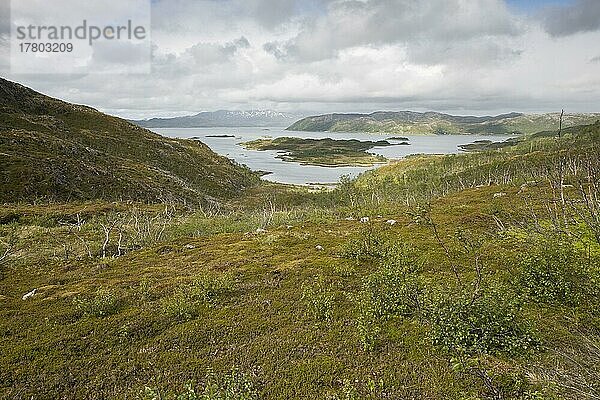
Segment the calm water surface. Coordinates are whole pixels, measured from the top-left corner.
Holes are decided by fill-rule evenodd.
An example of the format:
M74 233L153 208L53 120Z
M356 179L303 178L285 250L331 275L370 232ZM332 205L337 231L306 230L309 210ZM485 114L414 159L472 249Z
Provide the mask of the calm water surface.
M460 153L459 145L479 140L503 141L510 137L503 135L471 135L467 136L459 135L432 136L416 135L388 135L361 133L306 132L286 131L282 128L164 128L151 130L164 136L178 138L197 138L217 153L228 157L255 170L268 171L272 173L262 178L276 182L304 185L314 183L324 184L337 182L342 175L349 175L353 177L367 170L378 167L335 167L305 166L292 162L286 162L276 158L278 151L265 151L247 150L242 147L240 143L261 138L293 137L318 139L323 138L369 140L374 141L396 136L409 137L409 146L403 145L373 148L370 152L381 155L389 159L399 159L412 154L445 154ZM216 138L211 135L231 135L234 137Z

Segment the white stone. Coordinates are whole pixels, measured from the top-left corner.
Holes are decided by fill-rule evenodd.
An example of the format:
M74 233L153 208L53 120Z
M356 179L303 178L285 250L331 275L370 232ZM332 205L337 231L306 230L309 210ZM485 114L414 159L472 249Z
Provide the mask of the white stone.
M29 292L22 296L22 300L26 300L32 297L36 294L37 290L38 289L33 289L33 290Z

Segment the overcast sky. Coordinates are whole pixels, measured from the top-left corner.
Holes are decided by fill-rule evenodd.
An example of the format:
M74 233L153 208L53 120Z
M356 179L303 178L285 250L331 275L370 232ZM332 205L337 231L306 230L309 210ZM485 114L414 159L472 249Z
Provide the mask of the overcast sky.
M19 82L47 94L73 102L87 104L109 113L132 118L181 115L207 110L228 109L270 109L305 113L348 112L369 112L377 110L430 110L460 114L497 114L511 111L544 112L565 109L571 112L600 112L600 0L423 0L152 0L153 73L147 75L101 74L79 75L24 75L9 73L8 40L9 25L8 0L0 0L0 75Z

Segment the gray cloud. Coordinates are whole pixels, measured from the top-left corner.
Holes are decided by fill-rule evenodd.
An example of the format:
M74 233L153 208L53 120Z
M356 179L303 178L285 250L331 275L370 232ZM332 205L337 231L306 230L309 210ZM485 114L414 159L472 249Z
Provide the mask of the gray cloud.
M153 0L153 26L163 31L178 32L194 32L205 31L208 27L214 31L230 31L241 25L252 23L269 30L279 28L282 24L320 12L330 3L338 0ZM228 20L226 25L220 24L224 20Z
M242 7L248 8L252 16L262 25L268 28L273 28L290 20L294 15L298 1L299 0L281 0L273 2L274 1L258 0L247 0L242 3Z
M600 29L600 1L596 0L577 0L574 4L567 6L558 6L550 7L543 11L540 16L545 30L551 35L555 37L566 36L582 32L596 31Z
M475 2L465 2L457 0L435 0L419 3L409 0L369 0L365 1L347 0L330 4L328 12L320 17L307 21L297 36L290 40L266 43L264 49L280 59L315 61L334 57L339 51L356 46L367 45L379 45L403 43L417 52L424 53L418 48L427 47L431 42L436 46L458 47L474 38L485 38L490 42L499 37L519 35L521 29L515 18L511 15L503 2L495 0L482 0Z
M431 41L427 43L411 44L408 48L408 56L411 61L419 64L428 65L433 65L442 63L449 64L463 64L476 65L482 67L493 65L499 62L513 62L523 54L523 50L519 48L513 48L514 44L510 43L503 43L499 40L482 40L478 36L473 39L453 42L439 42Z
M102 68L106 66L122 65L127 66L146 63L150 62L151 56L145 44L137 44L123 41L105 42L100 41L93 46L93 50L91 66L93 68Z
M278 59L283 60L287 57L285 45L281 43L273 42L268 42L263 45L263 49L268 53L272 54L274 56Z
M508 111L543 111L559 109L564 106L573 111L597 111L600 88L597 73L599 58L592 51L600 40L600 32L566 37L550 37L535 14L518 14L501 0L281 0L153 0L152 40L153 46L152 74L135 75L124 72L108 75L24 75L0 73L50 95L127 117L145 117L179 115L203 110L272 108L284 111L327 112L373 111L379 109L435 110L462 113L493 114ZM126 60L129 49L97 48L93 61L108 68ZM8 56L0 44L0 71L6 71Z
M9 33L10 31L10 0L0 0L0 33Z
M3 53L2 49L9 46L9 39L11 26L10 25L10 0L0 0L0 53ZM2 60L0 60L0 65L2 65Z
M224 44L214 43L198 43L185 51L187 54L191 55L194 60L200 65L216 64L225 62L235 55L238 50L250 47L250 42L243 36L238 39Z

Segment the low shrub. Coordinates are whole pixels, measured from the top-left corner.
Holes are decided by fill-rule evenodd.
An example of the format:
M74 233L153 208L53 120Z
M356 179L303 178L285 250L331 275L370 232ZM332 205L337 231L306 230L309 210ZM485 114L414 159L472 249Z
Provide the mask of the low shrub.
M322 276L319 276L310 283L303 286L302 298L306 305L309 312L312 317L320 321L329 321L333 318L334 300L334 294L330 286L326 284Z
M341 277L346 278L353 276L357 272L356 270L356 266L346 262L346 263L335 264L333 267L333 272L337 275Z
M450 352L473 354L497 354L501 353L512 354L522 353L534 348L537 344L523 318L520 304L513 295L492 291L482 293L475 297L462 293L455 295L441 295L433 304L428 313L428 319L431 325L433 343Z
M344 379L340 388L333 393L324 398L328 400L360 400L375 399L392 398L390 391L382 378L368 376L367 378Z
M577 249L570 240L549 237L551 238L536 238L531 250L522 255L518 280L519 285L529 297L538 302L549 303L555 303L574 306L581 304L586 299L596 298L600 292L600 276L597 265L597 261L593 261L590 256Z
M386 251L382 267L365 278L362 285L361 298L369 303L373 312L376 317L386 319L394 315L409 316L415 315L421 310L423 294L423 287L416 273L417 267L412 258L408 256L406 250L396 247L390 247Z
M370 225L362 229L357 238L352 239L345 243L342 251L342 255L344 258L353 259L357 261L368 259L374 259L381 258L385 253L385 240L382 235L371 226Z
M185 400L254 400L259 398L259 392L254 383L247 375L242 373L236 369L229 373L224 375L218 376L211 372L207 375L206 380L203 384L198 385L193 382L187 382L184 386L183 391L176 393L169 393L155 388L145 387L141 394L140 398L144 400L162 400L166 399Z
M99 288L94 294L89 296L77 297L74 300L75 309L84 316L104 317L116 313L118 306L118 300L115 294L111 290L103 288Z
M154 298L154 294L152 288L152 283L147 278L143 278L135 289L135 294L137 299L142 303L150 301Z
M424 294L424 289L416 272L417 268L412 258L408 256L406 249L393 246L386 250L381 267L375 272L363 279L362 290L354 297L357 304L357 327L360 342L364 350L373 350L375 346L377 337L381 329L381 324L392 317L397 316L410 317L421 313Z
M253 382L248 376L235 369L233 371L221 377L216 377L214 374L210 375L204 388L201 399L206 400L253 400L259 398L259 393Z
M358 299L356 323L357 331L359 342L363 350L368 351L373 351L376 347L378 335L381 331L381 319L376 316L371 303L359 297Z
M234 290L235 282L232 276L227 274L205 274L200 276L189 289L189 296L194 299L200 300L209 304L214 306L220 297Z
M162 311L166 314L180 321L185 321L193 319L198 315L202 306L215 307L222 296L232 291L235 286L235 281L230 275L212 274L204 274L197 279L193 284L178 288L172 296L163 300L162 305Z
M167 298L162 301L161 309L163 313L170 317L179 321L187 321L195 318L199 312L199 304L191 298L185 289L178 289L172 296Z

